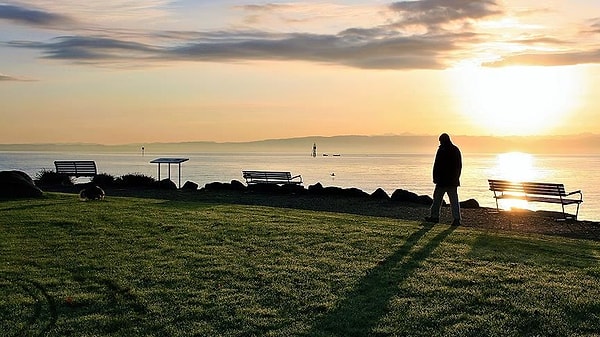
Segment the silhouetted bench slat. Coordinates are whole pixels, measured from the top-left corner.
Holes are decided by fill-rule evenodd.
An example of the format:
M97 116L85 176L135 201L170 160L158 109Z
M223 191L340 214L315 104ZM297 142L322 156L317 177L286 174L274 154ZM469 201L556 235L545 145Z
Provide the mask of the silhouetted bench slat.
M581 189L579 190L567 193L563 184L553 183L527 182L515 182L503 180L497 180L489 179L489 189L494 192L494 197L496 201L496 205L498 210L498 199L513 199L524 200L528 202L540 202L561 204L564 218L567 219L564 206L567 205L577 204L577 210L574 219L577 219L579 209L579 205L583 202ZM578 194L578 198L567 198Z
M300 175L292 176L291 172L269 171L242 171L247 184L256 184L260 183L273 184L302 184L302 179Z
M97 175L97 169L95 161L81 160L61 160L57 161L54 161L55 168L57 173L64 174L69 176L80 177L92 177Z

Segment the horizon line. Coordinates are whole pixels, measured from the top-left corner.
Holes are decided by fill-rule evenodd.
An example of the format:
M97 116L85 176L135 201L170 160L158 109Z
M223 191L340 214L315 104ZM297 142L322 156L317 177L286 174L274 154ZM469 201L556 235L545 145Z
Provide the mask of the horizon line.
M317 135L302 136L283 138L269 138L253 140L237 141L192 140L170 141L154 141L150 142L134 141L127 143L117 143L113 144L86 142L54 142L50 141L44 142L16 143L0 143L0 146L101 146L112 147L151 144L159 145L204 143L217 145L226 144L238 145L274 141L296 140L314 138L323 138L328 139L348 137L365 138L388 137L438 137L440 134L421 134L403 133L401 134L386 134L372 135L344 134L331 136ZM600 133L583 132L585 133L564 134L556 135L539 134L537 135L478 135L458 134L454 135L450 134L452 138L496 138L500 139L505 138L554 138L577 137L599 137Z

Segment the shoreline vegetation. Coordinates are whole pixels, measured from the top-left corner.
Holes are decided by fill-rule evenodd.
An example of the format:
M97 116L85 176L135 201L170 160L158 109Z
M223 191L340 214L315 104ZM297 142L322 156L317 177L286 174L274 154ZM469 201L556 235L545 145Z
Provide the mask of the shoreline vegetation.
M437 136L425 135L399 135L367 136L350 135L346 136L316 136L241 142L219 142L209 141L158 143L139 143L108 145L98 144L76 143L0 144L0 151L36 151L95 152L113 152L140 153L142 146L147 154L158 153L189 153L206 152L210 153L255 152L290 153L309 154L313 144L317 144L320 153L371 154L430 153L432 148L437 148ZM600 148L600 135L592 134L581 134L579 135L549 136L469 136L459 135L453 136L454 142L459 145L464 153L500 153L518 151L539 154L596 154Z
M42 198L0 201L0 243L0 330L10 336L317 336L590 336L600 331L600 284L598 224L579 222L555 222L550 214L523 212L495 212L485 208L464 209L464 226L433 225L420 220L427 211L427 206L364 197L272 193L230 190L224 183L197 190L107 187L104 201L82 201L77 193L83 185L45 187Z

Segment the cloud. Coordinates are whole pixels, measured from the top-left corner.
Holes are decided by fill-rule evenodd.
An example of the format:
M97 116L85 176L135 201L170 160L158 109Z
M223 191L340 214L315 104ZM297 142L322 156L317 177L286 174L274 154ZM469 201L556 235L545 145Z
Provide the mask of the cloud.
M596 18L591 21L591 32L596 33L600 33L600 18Z
M0 73L0 81L10 81L17 80L17 79L11 76L5 75Z
M27 48L39 49L43 51L46 58L53 59L71 60L80 61L86 63L95 63L103 61L120 60L131 60L147 58L157 55L160 51L148 45L142 43L113 39L114 38L98 37L76 36L57 37L48 43L19 41L8 43L12 46Z
M524 64L557 65L600 62L597 51L592 47L591 51L584 48L570 53L568 38L549 35L542 30L525 34L524 27L514 24L510 30L479 24L488 20L501 24L501 17L508 14L498 0L423 0L419 1L398 1L376 9L369 7L372 13L385 9L383 16L371 15L367 21L376 23L361 26L358 21L346 21L367 8L327 4L295 3L234 6L259 20L275 17L282 21L318 20L327 16L344 17L342 29L305 32L289 29L284 32L275 32L271 29L224 29L217 31L192 31L135 29L114 28L105 24L71 29L68 34L45 41L13 41L4 44L14 47L39 50L43 58L88 64L140 67L173 61L219 62L246 62L268 60L302 61L367 69L442 69L450 67L461 59L485 56L480 59L497 60L484 65L497 66L519 63ZM47 12L8 5L4 5L4 15L0 14L0 18L6 18L33 25L45 25L56 24L74 17L80 22L87 22L62 6L69 15L57 15ZM114 0L95 8L100 13L119 4L161 17L167 0L149 1L148 7L139 8L125 0ZM590 22L592 29L600 30L600 19ZM520 13L534 15L540 11L521 9ZM34 13L47 19L33 20ZM39 0L50 8L52 1ZM369 21L377 16L386 20ZM6 10L17 7L23 14L18 15L19 10ZM75 2L64 0L75 7Z
M464 21L480 19L492 16L503 14L502 8L493 0L422 0L420 1L404 1L392 3L389 7L402 17L397 24L402 26L411 25L421 25L431 29L437 29L441 26L459 21Z
M519 66L564 66L582 64L589 64L600 63L600 49L584 52L573 52L551 53L526 53L505 57L497 61L485 63L482 65L490 67Z
M26 82L33 81L30 79L19 78L17 77L8 75L0 73L0 82L7 81L22 81Z
M219 62L237 62L267 60L281 60L304 61L369 69L443 69L450 65L453 53L464 47L477 34L461 32L452 33L440 30L418 33L408 32L398 28L398 22L388 22L374 27L351 27L335 33L276 33L259 30L226 30L207 32L158 31L135 34L107 29L100 34L89 35L90 30L67 36L58 37L46 42L18 41L9 42L10 46L40 50L45 58L70 61L78 63L99 64L129 63L136 67L153 62L184 61ZM490 1L483 1L486 5L476 6L477 1L441 1L423 0L421 6L408 6L404 3L395 3L388 7L388 13L411 13L408 17L418 18L438 9L454 12L447 20L466 19L470 17L478 18L495 12L487 9ZM257 12L269 12L298 13L301 17L309 13L310 4L268 4L243 6L244 11ZM436 25L441 24L443 20L438 17L435 21ZM344 11L342 7L334 6L335 10ZM460 3L468 7L461 11ZM403 15L401 21L408 16Z
M494 61L483 63L483 66L492 67L517 66L566 66L582 64L596 64L600 63L600 48L595 44L587 46L583 43L578 43L578 41L570 41L550 36L536 36L522 39L507 41L520 49L525 51L508 54ZM600 33L600 19L594 19L589 25L592 29L583 30L581 34L586 35ZM577 49L571 48L577 45Z
M458 35L436 36L393 36L382 39L371 39L369 34L363 33L361 37L345 32L335 35L303 34L275 34L260 32L221 31L210 33L162 33L160 37L170 43L160 45L96 36L65 36L56 38L49 42L36 42L16 41L9 44L14 47L40 49L46 58L68 60L84 63L127 62L137 63L136 61L155 62L168 60L182 61L235 62L265 60L287 60L346 65L351 67L375 69L440 69L445 67L442 55L457 48L454 42L462 38ZM183 37L188 40L179 40Z
M67 24L71 24L73 20L66 16L41 10L0 3L0 20L7 20L22 24L34 26L57 26Z
M273 3L242 5L234 6L233 8L243 12L246 16L243 20L244 23L252 25L257 24L264 24L264 25L281 23L285 24L293 24L321 22L327 24L331 24L334 22L356 22L357 18L362 18L366 20L376 18L375 14L382 6L373 4L363 5L346 5L323 2L299 2L291 3Z

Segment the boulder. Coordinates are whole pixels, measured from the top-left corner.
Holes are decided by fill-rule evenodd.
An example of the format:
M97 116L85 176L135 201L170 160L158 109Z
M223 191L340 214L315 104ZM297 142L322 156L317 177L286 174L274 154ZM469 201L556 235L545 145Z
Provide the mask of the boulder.
M328 186L323 188L322 195L329 196L342 196L344 193L342 188L334 186Z
M230 184L221 182L213 182L205 184L204 189L208 191L225 191L230 190Z
M198 184L191 181L186 181L182 187L181 189L184 190L191 191L195 191L197 190L199 186Z
M252 184L248 185L247 190L251 192L253 192L265 194L279 194L281 193L280 188L281 187L276 184L259 183L257 184Z
M474 199L470 199L460 202L460 207L463 208L467 209L474 208L479 208L480 206L478 202Z
M406 190L400 189L396 189L393 193L391 197L391 200L395 202L406 202L419 203L419 196L415 193Z
M167 178L158 182L158 188L160 189L173 190L177 190L177 185L171 180Z
M0 174L0 197L10 198L31 197L41 197L43 193L35 184L32 178L22 171L2 171Z
M420 204L429 206L433 204L433 198L427 195L422 195L417 198L417 203ZM445 204L445 202L442 203Z
M246 186L241 182L237 180L232 180L230 184L231 189L235 191L244 191L246 190Z
M362 189L354 188L347 188L342 190L342 196L356 198L365 198L369 197L369 194L368 193L361 190Z
M313 185L309 185L308 190L309 193L315 195L322 195L324 191L324 188L320 182L317 182L317 183Z
M390 196L381 188L380 187L371 194L371 198L378 200L390 200Z
M285 184L280 187L280 192L285 194L302 195L307 193L307 191L302 185L294 184Z
M423 205L430 205L434 202L430 196L424 195L419 196L416 193L401 189L397 189L391 196L391 200L395 202L405 202L418 204Z

